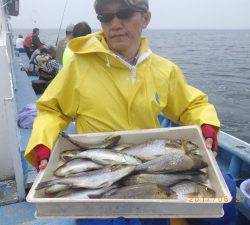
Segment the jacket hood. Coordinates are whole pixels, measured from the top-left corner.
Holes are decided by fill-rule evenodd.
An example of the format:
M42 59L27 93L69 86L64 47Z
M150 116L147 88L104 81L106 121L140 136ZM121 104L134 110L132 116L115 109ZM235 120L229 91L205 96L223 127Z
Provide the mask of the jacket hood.
M93 33L83 37L76 38L72 40L68 43L68 47L76 54L80 54L97 53L102 53L111 55L115 55L114 54L109 48L106 42L104 37L103 32L96 32L98 33ZM140 55L146 52L149 48L147 39L143 36L141 39L141 48L139 54Z
M139 64L144 61L150 56L152 52L151 51L148 47L148 43L146 38L142 37L141 40L141 44L136 65L132 65L126 61L120 56L111 51L108 46L105 40L104 36L102 32L97 32L99 33L94 33L86 36L74 39L68 44L68 46L76 55L87 54L94 54L98 55L100 59L102 59L105 63L107 67L112 68L112 67L119 68L129 68L131 71L131 81L134 85L135 84L137 79L137 72L135 67Z

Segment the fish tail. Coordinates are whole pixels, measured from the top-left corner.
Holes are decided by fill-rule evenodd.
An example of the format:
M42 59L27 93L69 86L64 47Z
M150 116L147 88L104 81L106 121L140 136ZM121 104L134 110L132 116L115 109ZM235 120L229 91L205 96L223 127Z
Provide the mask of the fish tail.
M118 143L121 137L120 135L115 135L117 136L110 136L105 139L105 141L110 141L110 144L105 147L107 148L111 148L115 147Z
M35 189L35 190L39 190L50 186L54 184L55 184L56 180L49 180L51 181L40 182Z
M74 140L65 132L60 132L61 137L63 137L64 138L77 147L84 150L87 149L86 146L85 146L82 144L81 144L78 142Z

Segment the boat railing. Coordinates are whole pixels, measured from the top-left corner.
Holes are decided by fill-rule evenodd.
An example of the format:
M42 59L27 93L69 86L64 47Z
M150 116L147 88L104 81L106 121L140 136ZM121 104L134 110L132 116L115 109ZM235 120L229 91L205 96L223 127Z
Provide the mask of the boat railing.
M17 125L16 120L17 110L16 106L15 93L15 81L14 76L13 63L14 59L11 32L11 27L8 22L6 11L4 7L0 7L0 20L1 24L0 43L0 60L1 76L2 78L1 82L2 84L1 97L3 104L0 111L2 115L0 120L2 128L1 131L1 135L2 139L1 144L1 154L4 154L1 158L1 162L7 165L6 173L1 175L5 176L9 176L13 173L12 170L14 170L14 173L16 184L18 198L21 202L25 197L24 177L19 145L19 138ZM10 165L9 160L10 155L12 160L12 165ZM2 6L3 1L0 1Z

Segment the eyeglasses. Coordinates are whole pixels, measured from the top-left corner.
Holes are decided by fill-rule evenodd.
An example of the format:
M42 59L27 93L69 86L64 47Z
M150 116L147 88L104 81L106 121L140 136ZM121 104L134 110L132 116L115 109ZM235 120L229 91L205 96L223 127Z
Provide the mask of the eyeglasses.
M130 19L134 14L136 12L138 12L132 9L128 8L126 9L124 9L119 11L115 13L105 13L97 15L97 18L100 22L105 23L111 22L114 18L115 17L116 17L122 20Z

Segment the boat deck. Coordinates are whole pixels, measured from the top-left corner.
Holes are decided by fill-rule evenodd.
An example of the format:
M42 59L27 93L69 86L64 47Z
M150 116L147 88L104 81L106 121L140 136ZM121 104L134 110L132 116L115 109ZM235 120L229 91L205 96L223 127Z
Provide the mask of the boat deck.
M31 85L31 81L35 79L37 79L37 77L31 76L33 77L28 77L24 71L20 71L20 63L23 63L28 61L27 56L24 54L20 54L20 56L15 58L17 59L16 60L14 64L14 70L16 81L16 100L17 112L21 111L27 104L31 104L35 102L38 98L35 93ZM27 185L29 185L34 179L36 175L36 172L33 167L32 167L27 163L26 162L24 158L24 152L28 142L31 133L31 129L25 129L19 128L20 138L20 149L22 157L22 163Z
M22 203L18 203L4 206L0 208L0 224L3 225L46 225L44 224L53 225L75 225L75 220L71 219L54 219L56 220L49 219L39 220L34 217L35 211L35 206L32 204L25 202L20 202Z
M0 182L0 200L0 224L8 225L29 224L34 224L39 225L45 224L54 225L58 224L63 225L71 225L75 224L75 220L39 220L35 218L35 205L25 202L16 203L18 202L15 180L8 180ZM25 72L20 71L20 63L27 62L27 58L25 54L20 54L20 56L15 58L14 66L14 70L16 81L16 88L15 92L16 100L16 106L18 112L24 108L28 104L34 103L38 98L35 93L31 85L31 81L38 78L34 77L28 77ZM25 183L27 190L33 182L36 175L34 168L27 163L24 158L24 152L28 142L31 133L31 129L25 129L19 128L20 145L20 149L22 157L22 163L25 176Z

